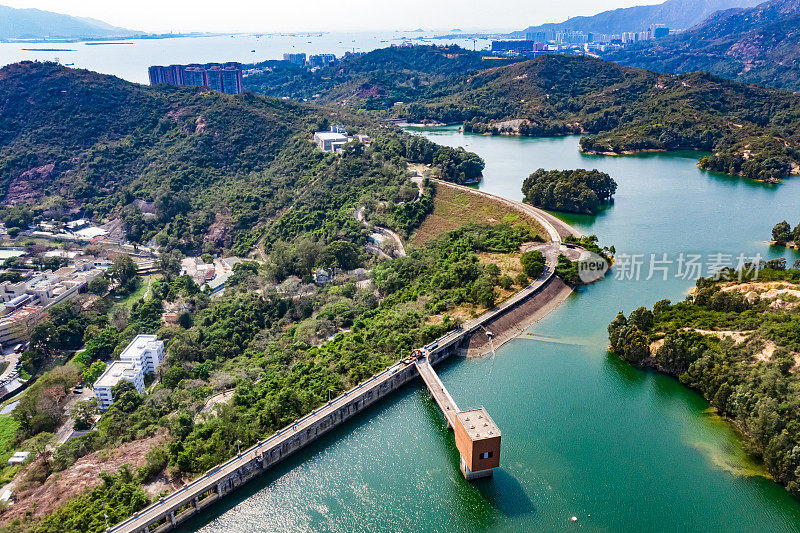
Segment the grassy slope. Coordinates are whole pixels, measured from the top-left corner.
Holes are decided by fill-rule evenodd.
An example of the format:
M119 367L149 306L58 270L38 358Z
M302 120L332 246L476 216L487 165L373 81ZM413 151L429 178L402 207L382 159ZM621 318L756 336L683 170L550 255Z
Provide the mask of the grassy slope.
M448 186L444 184L438 184L434 203L434 211L429 215L415 232L409 242L412 247L419 247L443 234L468 224L498 224L521 225L540 235L544 233L540 226L531 218L495 201Z
M8 465L7 461L16 450L13 447L15 440L15 433L20 424L10 415L0 416L0 462L0 486L10 481L14 474L19 470L19 466L12 466Z

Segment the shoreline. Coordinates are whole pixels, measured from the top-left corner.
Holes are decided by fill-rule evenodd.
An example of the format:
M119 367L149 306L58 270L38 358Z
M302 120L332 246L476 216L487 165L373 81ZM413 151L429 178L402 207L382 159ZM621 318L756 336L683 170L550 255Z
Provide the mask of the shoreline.
M546 316L564 302L574 290L558 277L554 276L540 292L494 319L486 324L494 336L491 343L485 332L486 328L472 334L464 354L468 358L484 356L492 352L492 347L496 349L519 336L528 328ZM552 242L562 243L565 236L580 236L580 232L565 222L551 214L534 206L461 185L434 179L437 184L449 187L492 200L512 208L521 214L532 218L539 224ZM555 264L551 264L550 268L555 268Z

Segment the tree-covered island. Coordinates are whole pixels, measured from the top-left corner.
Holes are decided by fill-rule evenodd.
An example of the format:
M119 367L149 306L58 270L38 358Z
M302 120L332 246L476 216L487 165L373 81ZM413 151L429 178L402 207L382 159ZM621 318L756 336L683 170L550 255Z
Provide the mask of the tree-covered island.
M772 240L774 244L779 246L796 247L800 244L800 222L793 230L789 223L784 220L775 225L772 230Z
M532 205L546 209L566 212L594 214L602 206L611 202L617 187L616 182L606 173L595 170L578 169L574 170L547 170L540 168L523 181L522 190L524 201Z

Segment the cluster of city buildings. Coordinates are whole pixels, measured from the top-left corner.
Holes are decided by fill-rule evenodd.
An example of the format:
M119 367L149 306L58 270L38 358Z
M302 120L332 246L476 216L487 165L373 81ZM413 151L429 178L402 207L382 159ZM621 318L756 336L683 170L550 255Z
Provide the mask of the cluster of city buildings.
M355 141L367 145L372 144L372 139L368 136L364 134L358 134L349 136L344 127L340 125L331 127L330 131L324 132L315 132L313 138L316 145L324 152L341 153L343 147L346 143Z
M145 391L144 378L145 374L153 374L164 359L164 342L159 340L156 335L138 335L123 351L120 355L120 360L114 361L107 366L106 371L94 382L93 389L101 412L106 410L114 403L113 390L122 380L131 382L137 391L141 394Z
M226 63L216 63L162 66L152 66L148 69L150 85L164 84L207 87L226 94L239 94L244 90L243 83L242 67L240 63L230 62Z
M308 56L304 53L285 53L283 56L283 60L302 67L306 67L312 69L322 68L336 62L337 58L334 54L313 54Z
M86 291L89 283L94 279L104 273L111 263L106 259L85 258L77 260L70 266L53 271L19 273L23 277L19 282L3 281L0 286L0 348L28 341L34 327L44 320L47 310L54 305L70 299L77 298L79 294Z
M492 42L491 51L511 55L521 55L534 56L551 53L577 52L589 53L617 49L636 42L662 38L670 35L670 29L662 24L653 24L647 30L640 32L624 32L620 34L603 34L573 30L559 31L547 30L527 32L525 40L498 40Z

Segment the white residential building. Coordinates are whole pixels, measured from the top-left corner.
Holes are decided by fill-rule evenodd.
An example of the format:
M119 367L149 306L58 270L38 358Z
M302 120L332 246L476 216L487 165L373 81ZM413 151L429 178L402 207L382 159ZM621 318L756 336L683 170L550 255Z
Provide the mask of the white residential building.
M159 341L155 335L138 335L125 349L120 356L120 360L112 362L101 376L95 382L93 388L100 408L103 412L108 409L114 401L112 390L121 380L126 380L131 382L140 394L144 392L144 374L154 373L164 358L164 341Z
M156 335L138 335L123 351L120 356L120 361L127 361L132 363L137 367L142 369L144 374L154 373L157 367L163 362L164 356L164 345L163 341L159 341Z
M108 366L106 370L94 383L94 392L98 402L99 408L103 411L107 410L114 401L112 390L121 380L126 380L131 382L140 394L144 392L144 373L131 362L123 361L114 361Z
M323 151L337 153L341 153L343 148L346 143L354 141L366 145L372 144L372 140L367 134L357 134L354 136L349 136L343 126L339 125L337 126L332 126L328 132L315 132L313 138L314 143Z

